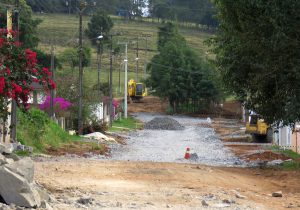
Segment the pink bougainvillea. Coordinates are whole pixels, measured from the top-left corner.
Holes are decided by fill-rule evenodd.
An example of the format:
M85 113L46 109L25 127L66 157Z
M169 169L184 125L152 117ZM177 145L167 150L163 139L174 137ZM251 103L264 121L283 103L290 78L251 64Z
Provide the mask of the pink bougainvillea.
M61 98L57 97L59 98L54 98L53 103L54 101L54 106L57 108L55 109L65 110L69 109L72 105L71 103L63 98ZM40 109L42 110L46 110L50 109L51 99L51 97L49 96L47 96L44 102L40 105ZM56 110L58 111L60 110Z

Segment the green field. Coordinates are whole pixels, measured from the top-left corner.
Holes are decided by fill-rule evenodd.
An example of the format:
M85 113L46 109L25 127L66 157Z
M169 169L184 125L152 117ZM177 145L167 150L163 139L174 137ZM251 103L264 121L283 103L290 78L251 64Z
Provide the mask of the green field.
M51 14L35 14L35 18L41 19L42 21L38 28L39 37L41 41L39 47L46 52L50 52L50 47L53 43L55 47L55 52L58 58L65 48L77 46L78 38L78 25L79 20L78 16L73 15ZM121 32L121 36L114 37L114 43L129 41L133 42L139 39L139 48L141 48L139 55L139 80L148 75L144 74L146 65L157 52L157 46L156 48L158 27L162 25L159 23L154 23L150 21L126 21L113 16L114 26L112 33ZM182 27L179 27L180 32L186 39L189 45L201 56L207 56L207 52L209 49L204 43L204 41L212 36L212 34L202 32L195 28ZM113 75L114 91L116 95L119 84L119 71L120 67L124 71L122 64L124 57L124 46L121 46L121 54L114 57L113 67L114 71ZM85 80L87 84L91 86L97 82L97 65L95 48L93 49L92 62L91 66L86 68L85 73ZM129 78L135 78L136 62L135 63L136 53L136 44L132 43L129 47L128 54ZM109 63L109 49L104 50L101 77L101 81L105 83L108 79ZM83 19L84 30L85 30L90 17L86 16ZM83 45L92 46L85 36ZM121 74L121 86L123 89L124 83L123 72ZM145 34L150 36L146 42ZM62 68L68 68L66 65ZM148 52L144 49L149 49Z

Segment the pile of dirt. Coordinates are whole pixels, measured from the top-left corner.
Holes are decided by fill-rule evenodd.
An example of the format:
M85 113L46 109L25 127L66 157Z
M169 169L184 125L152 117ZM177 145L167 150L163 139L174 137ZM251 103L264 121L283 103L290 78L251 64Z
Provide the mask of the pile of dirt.
M255 160L265 161L282 160L286 160L290 159L290 158L282 154L278 154L271 151L264 151L266 152L252 154L245 157L246 161L257 161Z
M66 144L58 148L52 147L47 148L47 154L53 156L63 156L68 154L77 155L81 157L85 155L83 154L90 153L91 153L95 155L105 155L107 154L109 150L107 146L104 144L98 144L90 142L71 142L73 143Z
M185 128L179 122L171 118L167 117L157 117L145 124L145 129L154 130L182 130Z
M169 103L166 101L162 100L157 97L151 96L146 96L148 97L144 97L140 102L141 103L132 103L128 104L128 112L131 113L145 112L146 113L165 113L167 109Z

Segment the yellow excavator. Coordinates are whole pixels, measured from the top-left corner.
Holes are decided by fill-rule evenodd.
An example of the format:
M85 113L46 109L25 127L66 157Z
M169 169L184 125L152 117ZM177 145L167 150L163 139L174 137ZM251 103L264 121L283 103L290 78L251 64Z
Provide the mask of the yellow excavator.
M272 142L273 138L273 132L272 127L268 125L260 115L256 114L251 114L250 117L250 119L248 123L246 123L246 132L247 134L251 134L255 140L258 140L263 139L269 141L267 142Z
M147 96L147 90L144 84L142 83L137 83L135 80L131 79L128 83L128 96L131 100L131 101L135 102L139 102L143 97Z

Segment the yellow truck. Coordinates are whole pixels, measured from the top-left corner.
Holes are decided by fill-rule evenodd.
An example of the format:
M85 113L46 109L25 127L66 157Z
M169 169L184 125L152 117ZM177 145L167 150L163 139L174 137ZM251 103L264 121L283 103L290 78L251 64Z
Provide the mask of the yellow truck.
M137 83L135 80L131 79L128 83L128 96L131 100L135 102L136 101L140 101L143 97L147 96L147 90L144 84L142 83Z
M247 134L251 134L255 140L259 139L263 139L269 141L267 142L272 142L273 138L273 130L264 120L261 116L256 114L252 114L251 116L250 114L250 120L247 124L246 122L246 132Z

